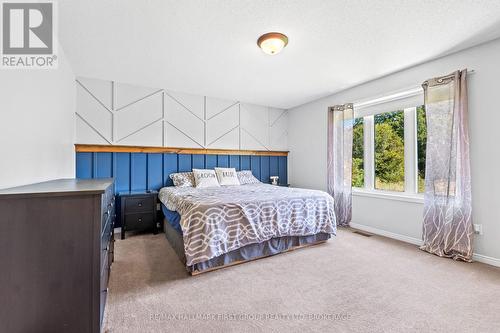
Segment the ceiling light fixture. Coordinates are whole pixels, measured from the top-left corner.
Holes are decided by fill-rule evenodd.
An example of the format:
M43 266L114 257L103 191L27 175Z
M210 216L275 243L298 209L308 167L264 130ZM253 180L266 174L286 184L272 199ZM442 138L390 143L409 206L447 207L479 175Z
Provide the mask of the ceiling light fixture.
M280 52L288 43L288 37L282 33L276 32L269 32L259 37L257 41L258 46L262 49L263 52L270 55L274 55Z

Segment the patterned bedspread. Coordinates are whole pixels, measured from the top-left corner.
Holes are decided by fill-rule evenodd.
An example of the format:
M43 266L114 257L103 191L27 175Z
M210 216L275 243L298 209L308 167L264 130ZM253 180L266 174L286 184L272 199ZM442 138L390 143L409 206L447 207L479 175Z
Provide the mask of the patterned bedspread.
M336 234L336 224L333 199L330 195L321 191L282 187L263 184L249 184L247 185L218 187L197 189L192 187L166 187L161 189L159 193L160 200L169 209L178 212L181 216L180 222L183 233L185 252L188 266L199 263L249 244L262 242L276 237L287 236L301 236L322 233Z

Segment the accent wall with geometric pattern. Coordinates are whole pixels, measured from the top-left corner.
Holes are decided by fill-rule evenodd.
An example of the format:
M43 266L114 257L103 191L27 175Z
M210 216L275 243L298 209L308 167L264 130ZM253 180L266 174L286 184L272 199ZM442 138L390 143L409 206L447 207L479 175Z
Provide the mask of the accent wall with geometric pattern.
M116 82L78 77L77 83L76 138L76 143L90 144L150 146L251 150L287 150L287 114L285 110L209 97L169 91L162 89L143 87Z

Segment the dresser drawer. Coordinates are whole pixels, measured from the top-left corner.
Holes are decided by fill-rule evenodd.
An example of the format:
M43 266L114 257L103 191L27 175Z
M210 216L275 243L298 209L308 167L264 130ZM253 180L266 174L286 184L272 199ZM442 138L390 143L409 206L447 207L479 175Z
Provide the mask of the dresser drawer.
M101 290L102 291L106 290L108 285L109 273L110 273L109 266L107 263L109 261L108 258L108 254L106 250L105 252L104 261L106 264L102 267L101 272L100 284Z
M103 230L104 229L106 225L106 224L110 219L114 220L115 216L115 201L114 196L113 196L106 206L103 213L102 218L102 222L101 226Z
M110 228L114 221L114 213L113 215L109 214L106 215L106 220L103 220L101 224L101 235L104 235L105 233L109 233ZM107 230L108 232L105 231Z
M113 221L110 221L107 225L107 226L102 235L101 236L101 267L102 267L109 264L106 262L105 256L110 254L111 249L111 245L113 237Z
M153 208L155 204L155 198L151 196L144 196L142 197L135 197L125 198L125 209L126 213L138 212L151 211Z
M114 241L115 243L114 237L111 237L110 242L109 240L108 255L108 266L109 268L112 264L114 260Z
M155 225L155 213L135 213L133 214L129 214L125 215L125 230L141 230L153 228Z
M101 200L102 208L102 212L104 215L104 212L108 209L109 205L114 199L113 186L109 186L106 190L102 195Z
M111 220L110 219L106 225L106 226L101 235L101 249L103 249L107 248L112 237L113 229L113 221Z
M103 219L102 223L101 224L101 235L103 236L107 233L106 230L108 230L108 234L111 225L113 221L113 216L106 214L106 220Z
M107 296L108 291L107 289L103 291L101 291L100 296L100 327L102 327L102 323L104 312Z
M109 270L109 266L106 265L101 271L100 284L100 322L102 325L102 322L104 311L105 306L108 294L108 287L109 275L110 271ZM106 255L105 260L108 261L108 257Z

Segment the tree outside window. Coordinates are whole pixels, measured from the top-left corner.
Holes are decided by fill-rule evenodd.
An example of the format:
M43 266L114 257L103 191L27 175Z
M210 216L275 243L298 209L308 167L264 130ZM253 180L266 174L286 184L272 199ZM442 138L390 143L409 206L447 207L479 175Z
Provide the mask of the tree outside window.
M397 191L401 192L405 190L404 181L404 111L396 111L375 115L374 119L375 127L375 181L375 188L383 190Z
M364 187L364 127L364 123L363 118L356 118L354 122L353 133L353 142L352 165L352 187Z
M401 110L373 115L373 127L367 129L373 131L374 141L368 143L364 141L365 122L370 118L359 117L354 120L353 135L352 174L352 187L365 188L366 162L364 158L367 147L373 149L374 155L369 155L374 164L374 188L380 190L404 192L407 187L405 183L405 158L408 158L411 163L415 162L417 167L415 177L416 181L415 188L418 193L423 193L425 189L425 165L427 132L426 123L425 106L421 105L414 108L405 109L416 117L407 117L406 121L416 119L410 124L406 124L406 126L416 126L416 137L408 144L415 145L416 151L415 156L405 156L405 111ZM412 148L407 152L415 152Z

